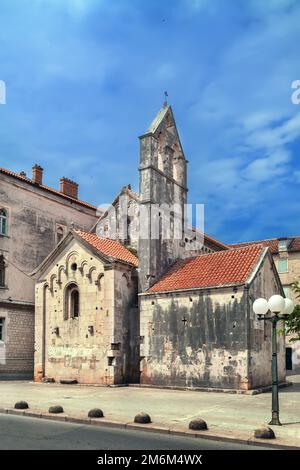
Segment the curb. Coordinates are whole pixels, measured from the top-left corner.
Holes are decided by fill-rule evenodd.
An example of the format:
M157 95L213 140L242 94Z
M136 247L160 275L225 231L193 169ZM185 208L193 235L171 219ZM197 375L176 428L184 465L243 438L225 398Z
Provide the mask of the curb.
M142 384L128 384L127 386L131 388L144 389L156 389L160 390L160 389L180 391L202 392L213 393L235 394L238 395L256 395L269 392L272 390L272 385L258 388L249 390L243 390L229 389L206 387L186 387L158 385ZM293 385L294 382L286 381L278 384L278 388L285 388Z
M80 418L64 415L51 414L43 412L36 412L24 410L17 410L9 408L0 408L0 414L4 414L11 415L29 417L62 422L67 422L77 424L97 426L108 427L120 429L135 430L142 430L147 432L168 434L172 435L219 441L262 447L267 446L274 449L291 450L299 450L300 446L291 445L284 442L275 442L268 439L257 439L252 436L243 437L231 436L226 435L226 433L222 434L222 429L220 432L216 433L209 429L204 431L180 430L173 429L172 427L152 423L148 424L139 424L132 422L122 422L110 420L103 418L96 419L84 418ZM280 437L276 439L280 441Z

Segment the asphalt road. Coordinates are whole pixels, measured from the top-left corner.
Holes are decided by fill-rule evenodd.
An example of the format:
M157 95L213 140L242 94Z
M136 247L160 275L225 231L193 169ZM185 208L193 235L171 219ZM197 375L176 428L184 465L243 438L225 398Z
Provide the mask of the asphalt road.
M232 450L238 450L263 449L263 447L258 447L201 439L130 430L59 422L35 418L0 415L0 450Z

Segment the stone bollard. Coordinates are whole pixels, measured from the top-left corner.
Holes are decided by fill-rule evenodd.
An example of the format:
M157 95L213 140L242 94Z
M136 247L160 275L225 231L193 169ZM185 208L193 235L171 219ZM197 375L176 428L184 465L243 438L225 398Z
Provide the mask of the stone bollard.
M78 383L77 379L61 379L60 382L60 384L69 385L73 385L78 384Z
M200 418L195 418L197 419L193 419L189 424L189 429L192 430L206 430L208 429L207 424L204 420Z
M254 436L255 438L268 439L275 439L276 437L274 432L270 427L266 426L262 426L254 431Z
M147 424L151 423L151 419L149 415L143 412L141 412L135 416L134 421L136 423L143 424Z
M24 409L28 409L29 407L28 403L24 401L18 401L20 402L16 402L14 406L15 409L23 410Z
M58 406L50 406L49 409L49 413L54 414L64 413L64 410L62 406L56 405Z
M101 409L95 408L93 409L91 409L88 413L88 417L91 418L100 418L104 417L103 411Z

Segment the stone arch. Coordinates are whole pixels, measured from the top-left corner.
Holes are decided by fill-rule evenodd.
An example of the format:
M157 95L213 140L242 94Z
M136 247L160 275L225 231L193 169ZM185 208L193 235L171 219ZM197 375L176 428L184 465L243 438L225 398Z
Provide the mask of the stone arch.
M65 266L61 265L58 269L58 276L57 281L56 281L59 286L63 285L62 284L62 274L65 274L66 276L66 271Z
M104 277L104 273L100 273L97 277L95 281L95 285L98 286L99 291L100 290L102 290L103 284L102 286L103 282L102 280Z
M185 163L181 148L177 142L175 142L172 148L174 153L173 154L173 179L181 185L185 185Z
M79 255L77 251L75 250L71 252L67 255L66 260L66 272L69 272L69 267L70 261L72 262L76 261L74 260L76 259L72 260L72 257L77 258L79 257Z
M89 280L91 283L93 279L93 272L96 271L96 267L94 266L92 266L89 270L87 274L86 275L86 276Z
M88 264L87 260L83 260L80 265L79 270L82 275L84 275L85 268L89 267L88 266Z
M164 172L164 156L165 142L165 138L162 132L160 132L157 139L157 165L158 169Z
M64 320L67 320L71 318L78 318L80 314L80 295L79 288L77 283L73 281L71 281L65 286L64 293Z
M57 275L56 274L52 274L50 277L49 284L49 289L52 295L53 295L54 289L54 283L57 278Z

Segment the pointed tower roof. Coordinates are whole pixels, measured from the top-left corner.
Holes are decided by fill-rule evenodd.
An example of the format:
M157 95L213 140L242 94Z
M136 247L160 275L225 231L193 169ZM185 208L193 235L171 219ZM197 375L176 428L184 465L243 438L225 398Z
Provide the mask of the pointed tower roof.
M154 119L151 124L147 131L147 133L155 133L158 128L162 122L166 115L169 110L172 112L170 105L167 104L165 101L162 107L159 111Z
M185 157L182 145L180 139L172 109L172 107L165 101L163 105L152 122L146 133L140 136L139 138L142 139L150 135L158 134L161 129L164 125L164 122L167 121L167 127L172 127L173 128L172 132L177 139L184 159L188 163Z

